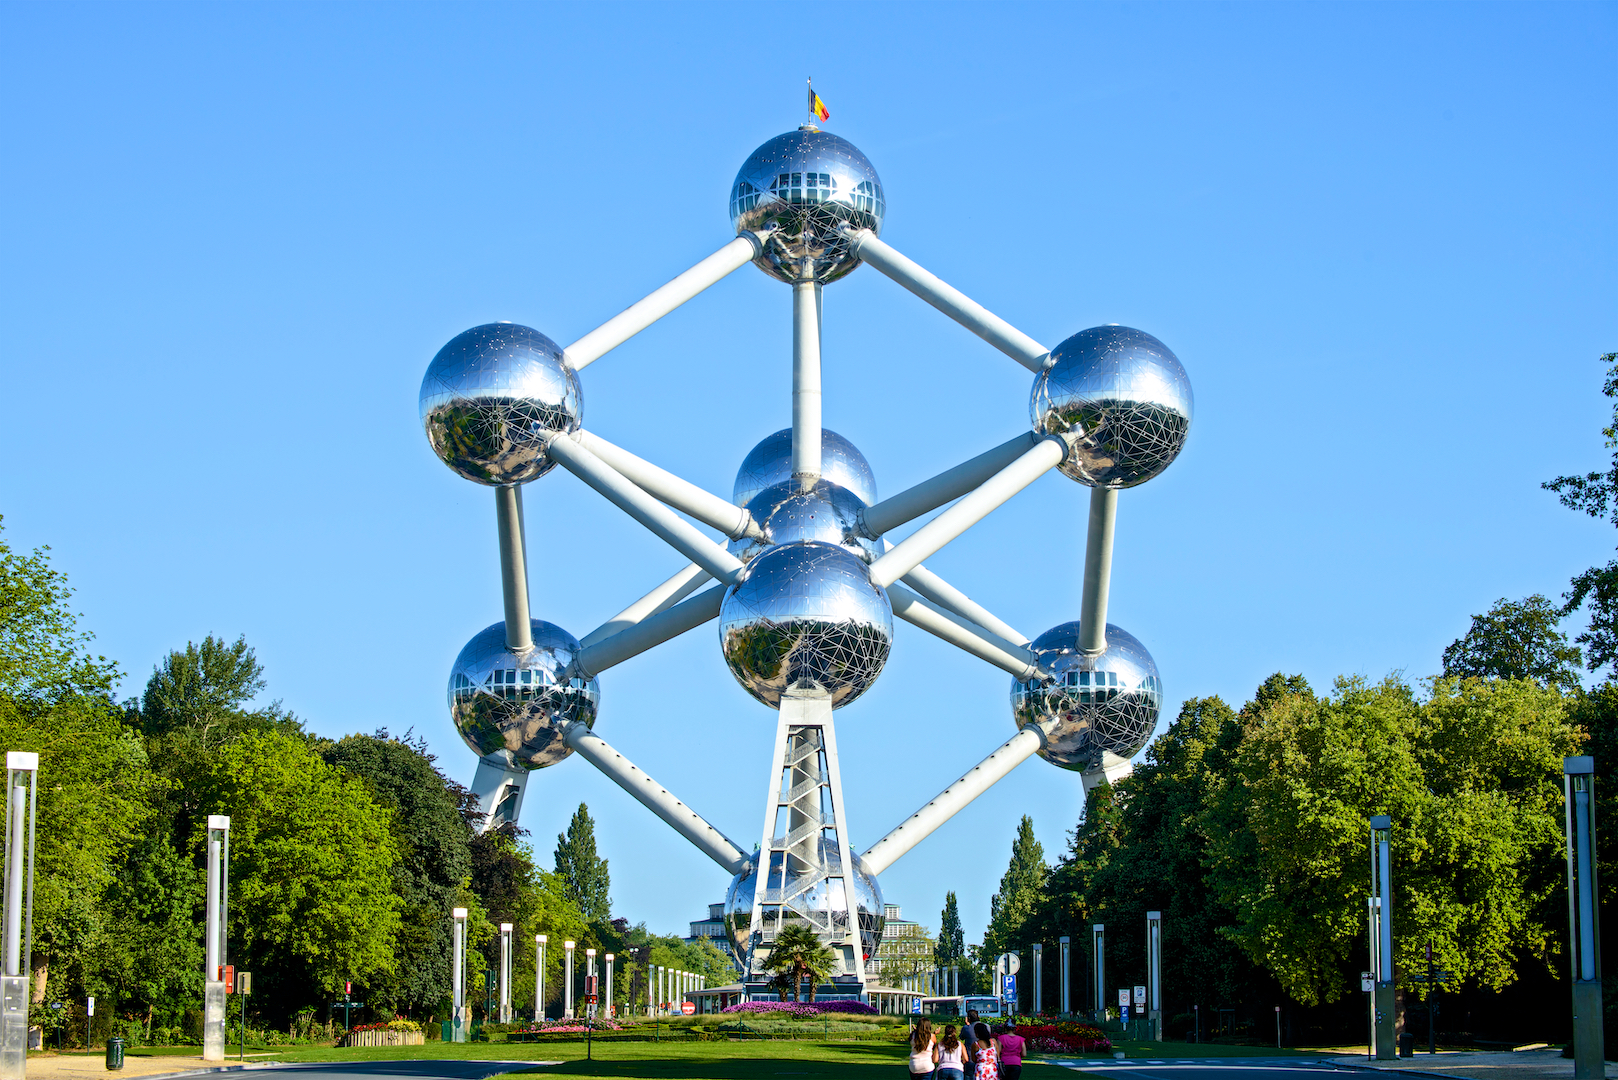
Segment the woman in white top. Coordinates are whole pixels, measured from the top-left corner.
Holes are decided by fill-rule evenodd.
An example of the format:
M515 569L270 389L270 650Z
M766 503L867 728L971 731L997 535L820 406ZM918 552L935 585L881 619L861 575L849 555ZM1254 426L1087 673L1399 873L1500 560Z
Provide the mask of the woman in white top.
M957 1038L955 1025L946 1025L935 1049L935 1060L937 1067L936 1080L963 1080L966 1061L969 1055L965 1045Z
M933 1076L935 1065L938 1059L937 1041L933 1034L931 1021L927 1019L921 1019L912 1034L910 1045L909 1069L913 1080L924 1080Z

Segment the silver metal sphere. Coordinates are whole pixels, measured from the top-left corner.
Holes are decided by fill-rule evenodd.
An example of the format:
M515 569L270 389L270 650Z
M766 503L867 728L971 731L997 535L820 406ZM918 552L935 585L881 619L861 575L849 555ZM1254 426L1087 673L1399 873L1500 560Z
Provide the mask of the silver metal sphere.
M766 488L747 504L746 509L765 534L763 539L744 537L728 542L730 552L745 563L769 547L811 540L847 547L869 564L881 553L878 544L863 533L860 515L866 504L845 488L821 479L808 491L792 480Z
M597 680L583 678L573 662L580 647L574 636L546 621L531 619L532 648L518 654L507 648L504 621L495 623L472 638L456 657L449 680L448 697L452 719L466 744L479 755L501 754L511 768L538 769L557 763L572 752L563 739L566 726L578 720L593 728L600 700Z
M436 455L461 476L491 486L526 483L543 475L555 465L545 454L551 436L576 431L582 420L582 395L577 375L553 340L533 329L513 323L491 323L469 329L447 343L432 360L422 382L419 399L421 422Z
M880 232L886 206L880 179L867 157L846 140L815 128L805 127L773 138L754 151L738 172L730 197L730 217L737 232L752 231L765 240L764 251L753 260L766 274L788 283L811 279L824 284L845 276L859 264L841 230L845 225Z
M825 944L840 952L848 926L846 889L830 885L832 879L823 877L800 892L804 882L813 879L819 871L780 851L771 852L770 885L764 897L764 922L751 969L760 970L779 931L794 922L807 924ZM857 917L864 964L876 953L885 929L885 903L876 876L867 871L858 855L853 855ZM757 870L753 869L734 876L725 898L725 925L736 956L748 961L752 912L757 886ZM841 856L837 842L823 838L819 842L820 864L840 876ZM782 870L783 860L788 864L784 882Z
M1076 621L1059 625L1039 636L1031 645L1041 672L1055 678L1048 686L1040 680L1012 680L1011 703L1017 727L1053 719L1057 721L1039 755L1054 764L1077 772L1102 768L1104 752L1126 762L1146 746L1154 729L1162 703L1162 686L1155 662L1142 644L1130 634L1109 623L1106 628L1107 648L1098 656L1084 656L1079 650L1080 623Z
M1114 325L1087 329L1065 340L1051 354L1052 362L1035 380L1031 398L1032 421L1038 434L1058 434L1070 449L1059 469L1071 478L1092 487L1129 488L1160 474L1182 450L1193 416L1193 394L1188 378L1176 356L1157 338L1138 330Z
M748 453L738 471L734 487L733 503L745 507L766 488L793 480L791 460L791 429L782 429L765 438ZM868 506L877 502L876 485L871 467L861 452L845 438L828 429L822 429L821 459L821 478L848 490Z
M718 620L722 651L733 675L750 694L771 708L778 708L787 689L828 694L834 709L852 702L874 683L888 658L893 636L891 605L886 592L871 581L866 563L847 548L813 541L770 547L751 561L746 579L726 591Z

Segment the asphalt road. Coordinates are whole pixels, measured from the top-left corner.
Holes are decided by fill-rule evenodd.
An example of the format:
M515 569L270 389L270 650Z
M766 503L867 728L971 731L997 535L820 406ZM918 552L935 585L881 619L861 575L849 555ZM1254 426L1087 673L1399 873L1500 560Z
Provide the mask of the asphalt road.
M1101 1061L1045 1061L1049 1065L1062 1065L1079 1074L1112 1080L1281 1080L1318 1080L1329 1075L1365 1075L1362 1070L1342 1068L1315 1060L1266 1057L1246 1059L1242 1058L1183 1059L1157 1061L1146 1059L1107 1062Z

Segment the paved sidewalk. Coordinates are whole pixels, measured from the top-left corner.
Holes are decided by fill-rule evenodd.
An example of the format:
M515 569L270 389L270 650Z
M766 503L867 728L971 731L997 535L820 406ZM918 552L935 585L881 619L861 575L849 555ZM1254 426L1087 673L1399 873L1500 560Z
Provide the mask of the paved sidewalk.
M28 1080L87 1080L91 1078L148 1077L200 1071L240 1071L244 1068L260 1068L274 1063L274 1057L256 1059L250 1054L245 1064L232 1058L220 1063L204 1063L200 1056L178 1055L146 1056L126 1055L124 1068L116 1072L106 1071L104 1051L99 1050L88 1055L77 1053L51 1054L30 1054L26 1065Z
M1355 1056L1336 1056L1326 1059L1337 1065L1387 1071L1492 1080L1540 1080L1544 1078L1572 1078L1573 1060L1560 1057L1560 1048L1504 1052L1443 1051L1433 1055L1418 1050L1413 1058L1388 1061L1370 1061L1362 1054ZM1612 1062L1607 1064L1608 1077L1618 1077L1618 1071Z

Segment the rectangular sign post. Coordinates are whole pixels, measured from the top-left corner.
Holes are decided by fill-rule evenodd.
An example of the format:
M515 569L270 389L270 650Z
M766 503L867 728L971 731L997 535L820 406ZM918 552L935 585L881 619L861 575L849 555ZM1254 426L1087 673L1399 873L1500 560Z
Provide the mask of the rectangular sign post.
M1369 819L1371 838L1371 869L1372 893L1377 901L1376 936L1372 944L1375 960L1376 984L1373 1001L1375 1020L1375 1059L1380 1060L1393 1060L1397 1053L1394 1034L1396 1021L1395 973L1393 968L1391 858L1391 818L1387 815L1375 815Z
M1572 990L1574 1075L1577 1080L1604 1076L1603 992L1600 959L1596 850L1594 758L1589 755L1564 759L1564 781Z

